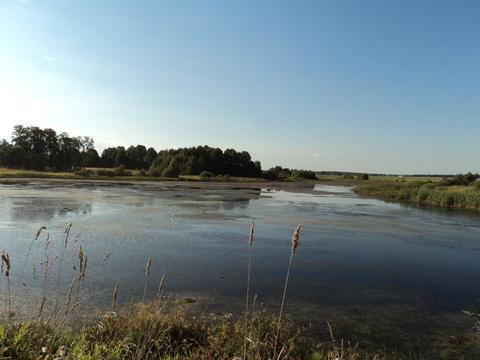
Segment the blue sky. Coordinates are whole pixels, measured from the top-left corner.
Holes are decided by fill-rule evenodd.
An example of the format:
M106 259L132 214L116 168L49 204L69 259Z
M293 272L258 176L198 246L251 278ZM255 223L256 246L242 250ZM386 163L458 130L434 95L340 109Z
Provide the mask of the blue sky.
M266 167L276 164L320 170L341 170L398 173L453 173L480 170L480 1L409 0L345 1L96 1L0 0L0 138L9 138L13 125L18 123L48 127L78 135L93 135L98 146L144 144L158 149L206 144L247 150Z

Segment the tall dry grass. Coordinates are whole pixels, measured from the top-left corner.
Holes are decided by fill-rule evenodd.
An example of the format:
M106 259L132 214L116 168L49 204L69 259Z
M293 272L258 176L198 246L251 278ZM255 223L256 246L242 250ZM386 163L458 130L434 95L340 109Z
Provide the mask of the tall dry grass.
M250 288L251 266L252 250L254 239L255 226L254 222L252 222L248 239L248 255L247 278L246 296L245 313L245 329L244 352L244 359L246 359L247 346L248 336L248 322L249 306Z
M295 253L299 243L301 225L297 225L292 235L291 244L291 251L285 280L280 310L277 325L275 340L273 355L274 360L276 358L277 352L276 354L277 348L278 340L280 332L282 319L284 308L286 297L287 290L292 263L293 257Z

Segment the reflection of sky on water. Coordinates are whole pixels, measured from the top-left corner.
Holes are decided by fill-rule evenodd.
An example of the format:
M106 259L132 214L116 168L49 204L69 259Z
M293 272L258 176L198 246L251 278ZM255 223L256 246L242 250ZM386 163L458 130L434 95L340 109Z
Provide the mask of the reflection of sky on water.
M299 250L295 257L289 293L289 305L298 304L310 314L316 314L318 324L334 313L343 332L364 335L348 321L379 322L394 325L399 334L405 335L410 322L424 320L423 336L427 337L438 330L438 322L453 330L458 320L444 317L480 300L480 221L478 217L448 212L425 210L357 197L348 189L321 187L310 193L304 193L250 189L223 190L216 187L204 189L190 185L158 186L136 184L131 186L85 186L73 185L51 186L43 185L0 186L0 248L9 252L13 261L12 280L15 286L15 274L20 273L25 253L36 230L46 224L52 240L49 250L52 257L60 251L64 226L69 222L73 223L71 240L60 283L62 289L67 288L74 274L78 248L80 243L89 257L89 266L82 298L91 305L105 307L109 305L113 283L119 283L119 301L125 305L132 297L141 298L146 257L152 256L153 262L149 293L153 294L162 274L167 273L167 288L172 293L198 296L236 311L241 311L244 290L246 237L251 220L256 221L256 237L254 251L253 291L269 306L277 305L289 252L291 232L297 223L304 224ZM25 270L25 286L20 292L38 301L42 282L41 275L32 280L32 268ZM32 259L40 269L44 253L45 235L34 244ZM111 251L111 255L104 266L100 265L104 256Z

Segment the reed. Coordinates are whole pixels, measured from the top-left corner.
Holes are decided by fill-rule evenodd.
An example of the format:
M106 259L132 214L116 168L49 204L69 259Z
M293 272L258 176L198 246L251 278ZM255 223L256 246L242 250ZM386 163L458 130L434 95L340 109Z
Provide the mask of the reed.
M252 222L248 239L248 255L247 278L246 296L245 313L245 317L244 324L245 328L244 343L244 359L246 359L247 348L248 328L248 324L249 302L250 282L251 272L251 264L252 250L254 238L255 226L254 222Z
M152 259L150 255L147 260L145 271L144 288L142 302L143 303L145 302L146 292L147 291L148 279L150 272L152 261Z
M42 232L43 231L47 229L46 226L41 226L32 239L29 245L20 274L19 281L18 279L19 284L24 285L23 280L24 276L24 272L28 261L29 260L32 249L35 242L40 236ZM16 297L17 290L15 293L15 299Z
M10 324L12 312L11 311L11 295L10 276L10 272L11 266L10 257L8 253L3 252L1 257L2 263L1 270L4 274L7 280L7 295L6 293L7 298L5 303L6 305L5 313L7 314L7 320L9 324ZM8 309L7 307L8 304Z
M115 284L112 297L112 311L115 312L116 310L117 299L118 291L118 285L116 282Z
M281 304L277 325L276 335L275 338L273 355L273 359L276 359L276 352L281 325L287 290L290 273L293 257L299 244L299 240L301 225L297 225L292 235L291 244L291 252L288 265L284 286Z
M71 231L72 223L68 223L64 231L64 240L60 255L60 262L58 270L57 281L57 286L60 280L63 263L65 254L67 248L70 231Z

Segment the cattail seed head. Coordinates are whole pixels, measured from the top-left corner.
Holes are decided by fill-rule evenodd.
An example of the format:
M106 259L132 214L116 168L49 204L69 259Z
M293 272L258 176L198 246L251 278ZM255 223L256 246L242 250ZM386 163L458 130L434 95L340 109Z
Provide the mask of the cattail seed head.
M117 298L118 290L118 284L115 283L115 285L112 297L112 311L115 311L116 309Z
M301 226L299 223L295 229L292 235L292 246L291 248L293 253L295 253L297 247L298 247L300 232Z
M252 224L250 228L249 239L249 241L248 242L250 247L252 247L254 239L255 224L253 221Z
M152 262L152 259L150 255L147 260L145 275L146 274L147 277L150 273L151 266Z
M72 223L70 223L68 224L67 225L65 229L64 238L64 250L67 247L69 234L72 226Z
M3 253L1 257L2 261L2 270L5 269L5 273L6 277L9 277L10 269L10 258L8 253Z
M37 232L35 236L35 240L37 240L39 237L42 231L47 229L46 226L42 226Z

